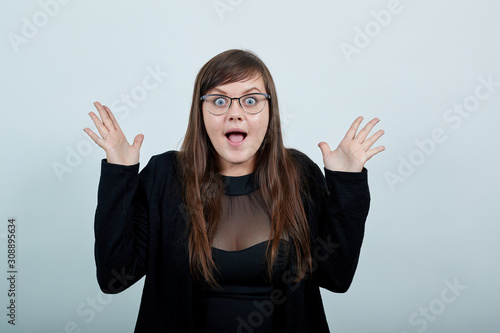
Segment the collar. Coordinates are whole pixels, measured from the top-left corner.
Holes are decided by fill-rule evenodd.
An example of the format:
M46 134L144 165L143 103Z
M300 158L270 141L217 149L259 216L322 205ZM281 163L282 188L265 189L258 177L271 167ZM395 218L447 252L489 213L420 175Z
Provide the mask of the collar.
M241 176L229 176L221 175L224 183L226 187L226 195L244 195L254 191L259 186L255 182L254 172L250 174Z

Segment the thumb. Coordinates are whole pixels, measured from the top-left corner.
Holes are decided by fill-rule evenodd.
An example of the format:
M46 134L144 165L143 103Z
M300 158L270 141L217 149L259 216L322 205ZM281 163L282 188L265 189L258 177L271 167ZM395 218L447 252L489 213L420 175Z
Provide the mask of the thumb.
M134 138L133 147L136 147L140 149L140 148L142 145L144 139L144 135L143 134L139 134Z
M330 152L331 151L329 145L325 142L321 141L318 145L321 150L323 157L327 155L326 154Z

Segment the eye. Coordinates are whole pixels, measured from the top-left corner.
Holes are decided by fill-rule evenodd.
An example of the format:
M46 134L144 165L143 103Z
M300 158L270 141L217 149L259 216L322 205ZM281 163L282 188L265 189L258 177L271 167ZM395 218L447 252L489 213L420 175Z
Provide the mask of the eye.
M213 101L214 105L219 106L225 106L226 104L226 100L224 98L220 97L217 98Z
M255 97L249 96L250 97L246 97L244 101L244 104L248 106L253 106L257 103L257 99Z

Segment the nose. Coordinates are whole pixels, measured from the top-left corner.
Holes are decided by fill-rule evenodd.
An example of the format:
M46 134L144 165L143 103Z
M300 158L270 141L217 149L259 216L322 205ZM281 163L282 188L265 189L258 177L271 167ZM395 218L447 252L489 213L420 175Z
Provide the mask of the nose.
M233 120L234 119L241 120L243 117L243 113L244 113L239 104L238 100L233 100L233 101L228 111L228 115L229 119Z

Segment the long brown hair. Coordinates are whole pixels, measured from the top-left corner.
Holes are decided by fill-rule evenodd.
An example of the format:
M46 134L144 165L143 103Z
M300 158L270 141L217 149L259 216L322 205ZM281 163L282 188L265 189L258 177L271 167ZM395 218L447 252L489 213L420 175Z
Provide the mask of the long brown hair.
M268 272L270 276L277 253L281 236L287 234L295 249L295 262L296 281L300 280L312 266L310 246L310 237L307 219L301 198L301 179L298 167L293 156L284 147L281 130L277 94L271 74L263 62L253 53L242 50L228 50L217 55L202 67L196 78L188 126L178 157L179 167L183 176L183 198L189 222L187 230L189 234L189 259L192 276L199 279L203 276L205 281L211 285L218 285L212 271L216 269L212 256L211 246L222 211L222 203L225 189L217 161L217 154L207 134L203 120L201 96L216 87L224 84L241 81L257 76L262 76L267 94L271 95L269 107L269 121L266 134L257 153L255 176L270 214L272 237L267 244Z

